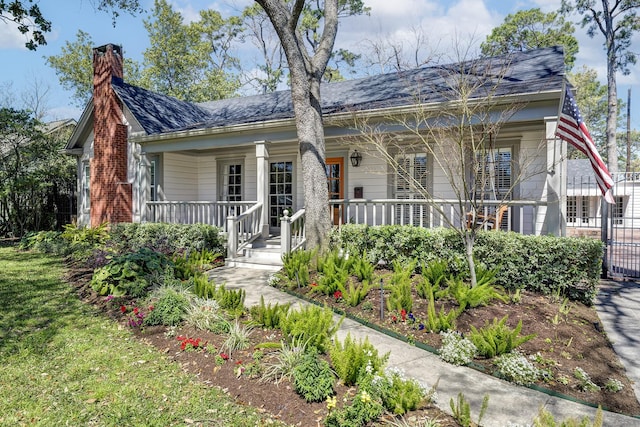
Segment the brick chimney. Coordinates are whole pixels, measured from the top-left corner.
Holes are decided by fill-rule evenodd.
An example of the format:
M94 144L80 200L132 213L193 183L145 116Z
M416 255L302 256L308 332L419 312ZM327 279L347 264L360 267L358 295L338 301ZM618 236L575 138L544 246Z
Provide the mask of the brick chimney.
M111 85L113 77L123 79L123 60L121 47L113 44L108 44L93 49L94 87L93 101L94 113L94 155L91 161L90 188L90 208L91 226L95 227L106 221L110 223L127 222L132 222L132 188L127 179L128 159L128 128L123 122L124 118L122 104L116 95Z

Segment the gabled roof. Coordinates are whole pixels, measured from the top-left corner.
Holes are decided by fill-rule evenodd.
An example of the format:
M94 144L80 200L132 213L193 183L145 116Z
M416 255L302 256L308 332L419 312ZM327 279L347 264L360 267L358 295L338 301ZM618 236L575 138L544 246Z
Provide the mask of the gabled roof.
M477 89L476 98L482 98L490 88L493 95L531 94L547 91L561 92L564 75L564 55L561 47L553 47L454 64L433 66L333 83L324 83L320 86L323 115L342 112L361 111L414 105L417 100L424 103L441 102L447 99L447 90L452 90L448 80L460 74L461 70L468 74L477 76L485 84ZM112 87L148 135L248 124L294 117L290 89L267 94L219 100L200 104L186 102L125 83L121 79L113 78ZM493 87L499 82L497 92Z

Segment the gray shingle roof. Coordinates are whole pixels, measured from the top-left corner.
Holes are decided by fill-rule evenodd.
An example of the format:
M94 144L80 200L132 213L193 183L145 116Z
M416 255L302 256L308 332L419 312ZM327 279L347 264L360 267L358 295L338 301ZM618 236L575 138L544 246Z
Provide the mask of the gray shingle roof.
M411 105L418 99L422 102L438 102L447 100L451 85L447 82L463 71L469 75L475 75L482 84L476 92L475 97L483 97L498 82L497 95L524 94L552 90L560 91L564 74L563 50L559 47L552 47L462 63L434 66L334 83L321 84L322 108L325 115L345 111L357 111ZM253 123L269 120L292 118L293 114L290 91L286 90L268 94L228 99L199 104L192 104L127 84L115 78L113 84L115 90L148 134L154 134L191 129L208 128Z

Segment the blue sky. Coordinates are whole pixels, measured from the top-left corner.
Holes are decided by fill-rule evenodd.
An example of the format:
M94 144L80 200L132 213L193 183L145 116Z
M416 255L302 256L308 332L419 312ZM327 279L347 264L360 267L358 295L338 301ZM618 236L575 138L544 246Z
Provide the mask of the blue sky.
M142 22L145 14L134 17L121 13L114 29L110 14L94 11L91 0L40 0L39 5L44 15L53 22L53 32L47 36L48 44L34 52L24 49L24 37L8 24L0 23L0 57L4 66L0 72L0 89L9 87L19 104L20 94L31 90L36 79L40 87L48 89L46 104L49 108L46 119L79 118L82 108L72 104L70 96L60 85L54 71L46 65L45 57L59 54L66 41L74 41L78 30L88 32L97 46L109 43L122 45L126 56L141 61L143 52L148 45L147 34ZM340 47L361 47L368 40L406 40L407 47L415 37L410 28L421 28L425 30L428 48L446 57L457 39L468 44L470 39L480 43L492 29L501 23L506 15L524 9L539 7L546 11L556 10L561 5L559 0L364 0L371 9L371 15L346 19L340 27L336 44ZM236 14L252 0L170 0L175 10L180 11L187 20L197 19L198 11L207 8L215 8L225 16ZM603 83L606 71L601 37L590 38L576 24L576 35L580 43L577 66L586 65L597 70ZM640 65L636 65L629 76L618 76L618 97L626 99L628 87L632 87L632 127L640 130ZM140 0L146 11L152 8L154 0ZM246 42L241 55L251 55L251 46ZM640 34L634 44L640 46Z

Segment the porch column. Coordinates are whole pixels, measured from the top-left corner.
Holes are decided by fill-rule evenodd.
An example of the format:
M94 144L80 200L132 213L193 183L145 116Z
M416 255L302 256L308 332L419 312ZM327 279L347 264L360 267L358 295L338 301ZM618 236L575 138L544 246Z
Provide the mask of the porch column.
M554 135L556 129L557 117L545 118L545 123L547 162L546 193L547 204L545 217L546 233L558 236L564 236L566 232L565 205L566 207L566 144ZM538 230L536 226L536 234L540 234ZM542 206L539 210L545 210Z
M270 143L267 141L255 141L256 148L257 174L257 202L262 204L262 213L260 223L261 233L263 238L268 238L269 234L269 218L268 214L269 198L269 188L268 184L269 174L269 154L268 147Z
M147 203L150 199L150 163L145 152L140 152L139 156L138 173L140 179L139 180L138 186L140 222L146 222L150 220L147 205Z

